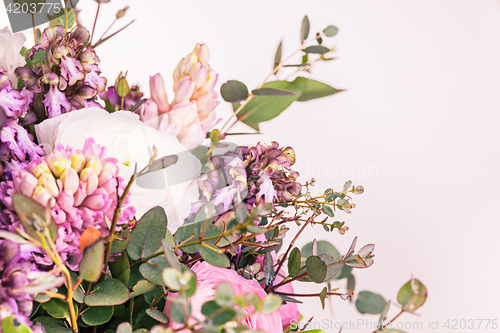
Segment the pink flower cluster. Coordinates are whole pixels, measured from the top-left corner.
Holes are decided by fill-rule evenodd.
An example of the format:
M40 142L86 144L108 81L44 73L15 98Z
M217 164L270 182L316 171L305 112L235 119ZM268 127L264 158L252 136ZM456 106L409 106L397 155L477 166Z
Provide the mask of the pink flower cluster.
M188 149L193 148L202 143L208 131L217 123L214 109L219 104L215 90L218 75L209 67L209 51L207 46L203 44L197 44L194 51L180 61L174 72L174 89L175 95L172 104L168 102L167 94L162 76L158 74L150 78L151 99L145 102L136 110L142 121L163 133L177 137L181 144L185 145Z
M12 195L16 192L32 198L43 206L51 208L51 213L58 227L58 236L55 242L57 250L65 262L72 270L77 269L82 254L78 251L80 237L83 231L90 227L99 229L103 237L107 236L117 202L117 192L121 196L126 185L122 178L118 176L118 162L115 158L105 157L107 149L96 144L92 138L87 138L82 150L58 145L51 153L44 157L36 157L23 169L13 172L13 180L0 183L0 200L4 207L0 215L0 229L4 228L12 231L21 224L14 211L12 204ZM123 225L133 218L135 211L134 207L128 204L128 196L118 221L118 225ZM38 263L47 265L51 264L50 258L46 257L40 259Z

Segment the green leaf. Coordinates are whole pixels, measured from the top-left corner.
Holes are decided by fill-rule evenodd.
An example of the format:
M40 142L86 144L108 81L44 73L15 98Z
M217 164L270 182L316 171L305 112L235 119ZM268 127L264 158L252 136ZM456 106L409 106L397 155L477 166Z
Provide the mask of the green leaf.
M72 28L75 22L75 17L73 11L74 10L68 10L67 13L68 24L67 27L68 30ZM57 20L58 24L66 28L66 15L63 9L62 11L62 15L58 15Z
M204 303L201 310L204 316L209 317L213 325L219 326L224 324L229 321L231 321L235 317L236 313L233 309L229 308L222 308L222 311L220 311L221 307L214 301L209 301Z
M332 95L342 91L334 88L324 83L314 80L310 79L302 78L303 80L307 80L307 83L305 87L297 101L306 101L318 98L320 98Z
M331 217L334 217L334 213L331 207L326 205L322 205L322 209L325 214Z
M235 214L237 222L241 224L242 223L245 221L248 215L248 211L245 204L243 203L241 203L237 205L235 210Z
M25 57L27 67L32 68L37 66L41 66L42 62L43 61L44 61L46 57L45 54L45 50L39 50L35 52L31 60L30 58L29 60L28 56L30 52L27 53Z
M20 51L21 56L25 57L28 53L28 50L23 46Z
M187 319L185 314L183 304L180 302L184 302L184 300L180 298L175 298L172 302L170 306L170 314L169 318L174 321L181 324L186 323ZM186 305L188 309L188 313L191 313L191 305L188 301Z
M280 89L268 88L261 88L259 89L253 90L252 93L256 96L289 96L298 95L294 92Z
M215 293L215 302L220 306L227 306L229 307L233 305L235 301L235 294L233 289L230 284L229 284L225 282L222 282L217 285Z
M147 262L142 264L139 269L142 276L149 281L162 286L166 286L162 278L162 274L163 270L169 266L167 259L163 256L159 256L151 259Z
M152 318L162 323L164 323L168 322L168 318L164 313L159 311L155 309L148 308L147 310L146 308L146 313Z
M116 333L132 333L132 327L128 322L124 322L117 326L117 328Z
M356 281L354 275L352 274L350 274L347 279L347 287L352 294L355 290ZM352 301L352 298L348 299L351 301Z
M327 254L335 258L341 257L338 251L332 244L327 241L317 241L317 255L323 254ZM312 247L313 243L311 242L302 247L301 254L303 258L306 258L312 255Z
M379 321L381 324L386 320L388 311L389 311L391 303L389 299L384 306L379 318ZM382 326L383 325L379 326L382 327Z
M200 246L199 251L200 254L206 261L215 266L222 267L229 267L230 263L227 257L224 253L220 253L214 250L211 245L206 244L202 242L202 246Z
M319 294L320 299L322 306L323 311L325 307L325 299L327 296L327 289L325 286Z
M335 276L335 279L341 279L346 278L350 275L353 268L353 267L343 264L341 270L339 274Z
M427 292L426 288L420 281L416 279L412 279L405 284L400 290L398 294L398 301L408 312L413 312L424 304L426 300L427 296Z
M1 318L1 328L3 332L14 333L32 333L31 329L26 325L16 320L14 316L7 316L9 317Z
M367 291L361 291L358 295L357 299L355 304L357 309L360 313L380 314L384 308L386 302L383 297L377 294Z
M263 88L269 88L280 89L294 92L298 95L284 96L257 96L248 102L239 113L238 118L239 120L256 130L259 130L259 123L273 119L279 115L295 101L296 101L306 84L306 81L296 79L292 82L284 81L272 81L263 85Z
M83 322L90 326L94 326L101 325L109 321L112 316L114 311L112 306L97 306L93 307L88 307L81 315Z
M41 304L41 307L47 311L47 312L51 317L61 319L59 318L64 318L69 320L70 316L69 311L68 304L65 300L54 298L52 298L52 299L45 303Z
M298 273L300 268L301 262L301 253L300 251L296 246L290 253L288 260L288 270L289 274L291 277L295 277Z
M132 291L129 296L130 299L141 295L151 291L157 288L157 285L151 282L144 280L139 280L136 285L132 288Z
M133 230L130 236L130 240L127 251L131 258L135 260L152 255L161 247L161 243L165 235L167 227L167 218L165 212L162 207L157 206L148 211L137 223L137 225Z
M304 16L301 27L301 43L307 39L309 34L310 27L310 23L308 17L306 16L308 15Z
M117 238L113 241L110 254L118 254L124 251L127 247L129 243L130 237L130 230L127 228L122 228L122 230L117 234Z
M331 51L330 49L324 46L320 45L315 45L307 47L302 51L306 53L319 54L323 54L327 53Z
M277 49L275 56L273 70L278 66L282 58L282 43L281 41Z
M39 222L35 220L35 216L45 222L45 217L46 209L36 201L21 194L12 194L12 203L17 214L27 234L31 236L36 239L40 239L38 236L34 226L39 224ZM53 242L55 242L58 236L57 229L57 225L53 219L49 214L50 221L48 222L48 226L50 236Z
M64 321L52 317L46 316L42 316L33 319L33 323L36 324L41 323L44 327L47 332L54 333L72 333L72 331L71 330L66 328Z
M167 267L162 272L162 277L164 282L166 286L172 290L178 291L181 289L181 285L180 280L182 279L182 275L181 272L173 268Z
M128 300L129 295L129 291L127 287L120 281L116 279L112 278L103 281L96 286L95 286L93 291L85 297L84 301L86 305L93 306L105 306L116 305L121 304Z
M249 93L248 94L248 89L245 84L239 81L235 80L229 80L221 86L221 95L225 101L232 103L237 102L244 100L248 97Z
M82 259L79 264L80 271L80 275L81 279L86 280L92 282L97 282L101 275L103 269L104 253L105 248L102 239L100 239L93 244L85 248Z
M306 259L306 268L309 276L313 282L318 283L322 283L325 279L327 271L327 268L325 263L320 258L320 257L315 256L311 256Z
M167 261L170 266L171 267L180 271L181 267L179 262L169 243L165 238L162 242L162 246L164 253L164 255Z
M328 281L334 278L340 271L342 267L342 264L339 264L328 267L328 265L333 264L341 260L341 258L334 258L329 255L325 254L319 254L318 257L320 257L324 262L327 266L327 273L325 277L324 282Z
M269 294L263 299L262 300L262 307L260 311L263 314L269 314L274 312L278 310L282 303L282 301L280 297L276 295L270 294Z
M332 37L338 34L338 28L332 25L330 25L322 31L326 37Z
M109 262L109 267L112 277L117 279L121 281L126 285L130 284L129 283L130 277L130 267L128 258L126 254L124 253L123 252L121 256L114 256L114 260L113 262Z

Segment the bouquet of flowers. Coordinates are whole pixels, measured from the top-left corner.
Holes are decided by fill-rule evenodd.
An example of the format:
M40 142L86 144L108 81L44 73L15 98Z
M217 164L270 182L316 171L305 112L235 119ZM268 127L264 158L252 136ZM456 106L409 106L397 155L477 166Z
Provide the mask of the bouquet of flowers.
M283 58L281 43L277 49L272 72L261 84L250 91L242 81L230 80L216 90L218 74L211 66L208 45L198 44L173 69L173 99L169 99L161 74L150 76L148 99L139 86L130 86L124 73L120 73L113 85L100 73L97 47L113 35L96 40L86 27L78 24L78 10L67 8L42 31L35 30L35 44L29 49L22 46L27 38L6 29L0 31L0 105L1 119L0 150L1 173L0 192L0 332L227 332L273 332L308 331L308 324L300 325L300 297L317 297L322 308L329 296L352 300L354 293L354 270L372 266L374 244L356 247L356 237L342 256L330 242L313 240L301 249L294 245L304 229L318 224L325 233L346 234L348 227L334 216L352 213L352 196L364 193L363 187L347 181L340 192L326 188L321 196L312 195L313 180L301 181L295 168L295 149L274 142L237 146L229 141L233 124L240 121L258 132L260 123L277 117L292 104L333 95L341 91L309 77L310 69L316 62L332 60L333 48L322 43L337 35L337 27L329 26L309 39L310 24L307 16L303 19L297 51ZM355 306L361 313L380 314L378 332L399 332L389 326L402 312L412 313L425 302L427 291L421 282L413 278L400 289L397 299L400 310L394 319L386 319L391 303L376 293L365 291L357 293ZM228 119L219 119L215 110L222 99L233 106L234 114ZM292 283L311 283L311 294L295 294ZM278 80L275 74L289 70L293 79ZM331 280L346 280L345 288L332 288ZM115 21L125 17L126 7L118 12Z

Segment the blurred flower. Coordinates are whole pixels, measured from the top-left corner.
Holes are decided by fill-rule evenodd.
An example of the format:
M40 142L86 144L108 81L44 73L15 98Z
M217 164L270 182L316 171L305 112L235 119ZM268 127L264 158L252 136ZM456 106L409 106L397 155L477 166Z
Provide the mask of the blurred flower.
M81 254L78 250L80 236L85 229L92 227L99 229L104 238L109 234L109 228L117 202L117 180L118 182L118 194L122 195L126 182L118 174L118 159L106 157L106 148L102 147L95 143L93 139L89 138L85 142L81 150L58 144L54 150L45 157L35 157L24 169L13 172L13 180L2 184L5 190L0 199L7 210L14 212L12 204L12 194L19 193L32 198L43 206L51 208L51 213L58 227L58 236L55 242L56 248L64 262L73 270L78 269L77 265L81 258ZM121 227L133 218L135 211L126 199L117 224ZM3 225L11 231L20 226L19 219L12 213L9 219L2 219ZM52 263L47 255L38 263L48 265Z
M19 245L8 240L0 240L0 324L5 317L14 316L17 323L21 323L31 327L34 333L43 331L40 326L33 326L29 319L33 307L31 295L27 292L32 292L29 287L33 280L41 274L45 275L46 273L32 271L32 265L26 255ZM49 289L60 285L64 282L64 278L51 281L56 282L45 286L41 289L34 291L37 292Z
M37 114L44 114L49 118L55 117L64 113L83 108L95 101L96 94L102 92L106 89L107 79L100 76L101 72L98 66L100 61L93 48L85 44L89 36L88 30L82 26L78 26L74 31L66 32L62 26L57 25L44 29L40 39L40 44L34 46L28 55L31 60L37 51L44 50L46 55L40 66L36 66L32 68L26 67L17 68L15 72L17 77L22 80L24 88L32 93L43 93L43 110L35 110Z
M18 80L15 75L14 72L16 68L24 65L25 61L24 57L20 53L20 52L25 41L26 41L26 37L21 33L12 34L9 29L6 27L0 30L0 69L3 67L8 79L17 87Z
M174 100L169 104L163 78L159 73L150 78L150 87L151 101L142 105L136 112L140 115L142 121L164 133L177 137L182 144L189 148L193 148L202 143L206 137L206 133L217 123L215 119L215 108L218 104L215 86L217 79L217 73L208 65L209 57L208 47L203 44L197 44L194 51L180 61L174 72Z
M228 282L233 288L237 297L243 294L255 294L262 300L267 294L257 281L253 280L248 280L243 277L238 275L236 271L219 267L213 266L207 262L197 262L191 269L196 274L197 280L197 287L194 295L190 299L192 309L191 316L201 321L205 318L201 311L201 308L204 302L215 299L215 290L218 284L222 282ZM283 332L280 313L278 311L268 314L255 313L242 320L242 323L250 329L259 330L269 333ZM177 294L169 293L164 312L168 317L170 313L170 309L171 299L177 297ZM177 329L183 326L171 320L170 325L173 329ZM253 307L247 307L244 314L249 314L253 312ZM181 329L180 333L186 333L190 331ZM194 324L194 320L190 320L187 324Z
M96 108L89 108L76 111L54 118L46 120L35 127L38 140L48 152L57 144L62 144L77 148L82 147L86 138L91 137L99 144L107 148L107 155L117 159L121 177L127 182L132 175L137 163L137 171L142 170L148 163L152 155L153 146L157 149L159 157L175 154L179 155L177 163L164 169L149 173L137 179L131 188L130 202L136 209L136 217L139 218L150 209L156 206L163 206L168 217L168 227L173 234L190 211L191 203L197 200L197 184L195 179L199 172L200 166L198 159L194 156L174 137L166 135L142 123L136 114L126 111L118 111L111 114L102 109Z
M248 178L248 194L246 200L247 203L254 204L258 202L264 202L269 203L282 201L287 203L300 194L301 190L301 184L296 181L299 175L296 171L290 169L295 162L295 153L292 147L279 148L278 142L272 142L271 145L258 144L254 147L249 147L241 146L235 151L243 157Z

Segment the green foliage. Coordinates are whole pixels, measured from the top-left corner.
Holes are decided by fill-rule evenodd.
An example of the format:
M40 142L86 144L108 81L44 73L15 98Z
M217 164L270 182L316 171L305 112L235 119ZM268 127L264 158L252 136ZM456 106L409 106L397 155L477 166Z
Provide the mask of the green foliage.
M326 37L334 37L338 32L338 28L332 25L330 25L322 31Z
M103 281L96 285L94 289L85 297L84 301L86 305L93 306L105 306L116 305L121 304L128 300L129 296L129 291L127 287L119 280L111 278Z
M12 194L12 203L17 214L27 234L36 239L40 239L39 233L43 232L44 228L48 228L51 239L55 241L57 237L57 225L49 213L46 217L46 209L36 201L21 194Z
M203 259L204 259L211 264L215 266L222 267L229 267L230 263L225 253L220 253L219 250L205 243L202 243L199 249L199 252Z
M117 234L117 238L113 241L110 253L113 254L118 254L126 250L127 247L129 243L130 237L130 231L128 228L124 228Z
M165 235L167 227L167 217L162 207L154 207L141 217L130 236L130 241L127 250L130 257L135 260L143 257L147 257L153 254L161 247L161 243Z
M73 12L73 10L67 10L67 21L68 19L67 29L71 29L75 23L75 16ZM57 17L57 23L62 26L65 27L66 27L66 15L64 11L65 10L61 10L62 14L58 16Z
M82 312L81 317L83 322L90 326L94 326L101 325L109 321L113 315L114 310L112 306L94 306L88 308Z
M405 284L400 290L397 297L398 301L403 307L406 311L413 312L424 304L426 300L427 296L427 289L420 281L416 279L412 279Z
M164 269L170 266L166 258L162 256L158 256L149 260L149 261L145 263L140 266L139 270L142 276L149 281L158 285L165 286L164 282L162 278L162 273Z
M300 268L301 262L301 253L300 251L296 246L290 253L288 260L288 270L289 274L291 277L295 277L298 273Z
M311 256L306 259L306 268L309 276L312 281L316 283L320 283L324 282L327 272L327 268L325 262L319 257L315 256Z
M383 311L386 302L383 297L379 295L372 292L366 291L361 291L358 295L357 299L355 304L357 309L360 313L379 314Z
M114 261L109 263L109 267L112 277L117 279L124 283L125 285L129 285L130 277L130 267L128 258L126 254L122 253L120 256L116 256L114 257Z
M84 251L82 260L81 260L79 265L80 271L80 278L92 282L97 282L101 275L104 258L104 244L102 240L98 240L98 241L91 245L86 247Z
M32 332L30 328L26 325L17 321L16 321L14 316L8 316L10 317L1 318L1 328L3 332L16 333L30 333Z
M239 81L235 80L230 80L221 86L221 95L225 101L232 103L237 102L244 100L248 97L249 92L245 84Z
M309 33L310 27L310 23L308 18L306 14L303 19L301 29L301 42L307 40Z
M281 41L276 51L275 57L274 60L273 69L274 69L278 66L281 61L282 57L282 43Z
M314 45L312 46L307 47L303 50L305 53L316 54L323 54L327 53L331 51L330 49L324 46L320 45Z
M251 92L256 96L292 96L296 95L296 93L289 91L280 89L268 88L262 88L254 90Z
M66 327L64 321L52 317L46 316L42 316L33 319L33 323L36 324L41 323L45 328L47 332L54 333L72 333L72 331Z

